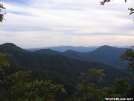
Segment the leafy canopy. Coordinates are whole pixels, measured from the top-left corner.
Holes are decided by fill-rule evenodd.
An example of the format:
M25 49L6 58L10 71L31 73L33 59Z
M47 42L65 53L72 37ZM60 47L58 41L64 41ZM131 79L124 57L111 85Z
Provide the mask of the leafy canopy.
M9 97L10 100L8 101L55 101L57 95L60 94L64 93L66 92L63 86L59 84L52 84L50 80L46 81L40 80L42 81L37 80L33 81L30 80L30 73L33 71L20 71L18 72L14 73L16 74L11 74L11 75L6 77L6 81L4 80L3 79L0 83L1 87L0 88L2 87L2 89L1 88L0 91L0 101L7 101L8 97ZM5 83L7 83L8 87L8 88L6 88L5 87ZM9 92L5 92L7 91L7 89L9 90ZM5 90L2 91L3 88L4 89L5 88ZM9 95L11 96L8 96Z
M99 87L99 83L102 82L102 78L106 76L103 72L103 71L102 69L98 69L92 68L91 70L90 68L87 74L85 73L81 73L80 80L81 78L81 83L77 85L77 91L75 95L67 101L76 101L74 100L79 101L91 101L89 100L94 101L101 101L99 100L104 98L104 94L101 92L103 92L101 88Z
M125 53L120 56L121 60L125 60L128 61L128 69L134 69L134 47L127 49Z
M113 89L115 94L119 94L123 97L124 97L125 91L128 90L129 86L128 82L129 80L130 79L124 77L119 79L117 78L116 78L114 86L113 84Z
M9 54L2 52L0 52L0 72L3 68L4 67L9 67L10 65L10 64L6 59L7 56L11 56Z
M5 14L7 13L1 14L0 12L0 22L2 22L4 18L4 14ZM1 3L0 5L0 11L1 13L1 9L6 9Z

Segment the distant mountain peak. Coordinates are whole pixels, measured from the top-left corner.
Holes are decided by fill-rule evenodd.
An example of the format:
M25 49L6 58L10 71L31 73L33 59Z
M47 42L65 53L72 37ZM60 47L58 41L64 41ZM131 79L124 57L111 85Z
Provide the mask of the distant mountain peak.
M16 45L12 43L5 43L0 45L8 46L12 46L16 47Z
M106 48L109 48L114 46L104 45L99 47L100 48L108 47Z
M101 46L104 47L110 47L112 46L106 45Z
M98 50L105 50L115 48L117 48L112 46L107 45L103 45L103 46L97 48L95 51Z
M26 51L12 43L5 43L0 45L0 50L12 50L25 51L26 53Z

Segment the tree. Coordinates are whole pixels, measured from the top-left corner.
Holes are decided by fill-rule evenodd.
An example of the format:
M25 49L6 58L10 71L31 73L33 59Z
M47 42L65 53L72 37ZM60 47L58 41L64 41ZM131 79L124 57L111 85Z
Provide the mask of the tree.
M16 74L11 74L11 75L6 77L8 86L9 86L10 94L10 100L8 101L54 101L56 100L56 96L59 94L65 93L65 90L62 85L56 84L52 84L50 80L46 81L40 80L42 81L34 80L36 81L31 81L30 78L30 73L33 71L26 71L28 72L23 71L19 71L19 72L14 73ZM3 101L7 101L7 96L8 96L6 92L6 90L5 92L4 90L0 92L0 98L1 98L0 100ZM1 87L3 87L4 89L5 83L4 79L2 82L1 80Z
M128 69L134 69L134 47L127 49L125 53L120 56L121 60L127 60L128 62Z
M100 2L102 4L100 5L104 5L106 2L110 2L112 0L104 0ZM127 2L127 0L124 1Z
M11 55L8 54L3 52L0 52L0 71L4 70L3 69L3 67L9 67L10 65L11 64L7 61L6 57Z
M114 86L113 84L113 89L115 94L120 94L123 98L125 93L128 89L129 87L128 81L129 79L124 77L120 79L116 79Z
M104 0L99 3L102 5L103 5L107 2L110 2L112 0ZM134 13L134 8L128 8L129 11L130 9L130 15ZM127 0L124 1L127 2Z
M102 78L106 75L102 72L104 71L101 69L97 70L99 69L92 68L94 69L89 69L89 71L86 75L86 73L81 73L80 80L81 78L81 83L77 85L76 89L77 87L77 89L76 93L73 97L68 100L69 101L93 101L91 100L96 101L100 101L100 99L104 99L103 95L102 90L103 89L99 88L99 83L102 82Z
M9 99L7 100L10 100L9 89L7 82L5 73L4 69L5 67L9 67L10 65L10 64L6 59L7 56L11 56L9 54L2 52L0 52L0 72L2 72L4 81L5 81L5 87L8 92L7 94Z
M134 69L134 46L131 48L129 48L125 51L127 52L125 52L120 56L121 60L123 60L128 61L128 65L127 68L131 70L133 73ZM134 85L131 86L133 87L130 87L126 95L126 97L130 97L130 98L134 96ZM134 78L133 77L133 79L134 79Z
M2 22L4 18L4 14L7 14L5 13L3 14L0 14L0 22ZM0 11L1 13L1 9L6 9L1 3L0 5Z

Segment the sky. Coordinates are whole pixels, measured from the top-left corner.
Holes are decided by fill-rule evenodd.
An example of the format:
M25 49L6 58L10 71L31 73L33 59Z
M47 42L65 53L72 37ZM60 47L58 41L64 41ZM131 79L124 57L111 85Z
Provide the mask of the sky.
M127 0L127 3L124 2L124 0L114 0L105 4L104 6L101 6L100 3L101 0L2 0L0 2L7 8L0 13L6 12L6 15L4 17L5 20L0 24L0 44L7 43L13 43L23 48L37 48L42 47L59 46L63 45L64 46L99 46L103 45L118 46L134 46L134 15L129 15L130 11L127 9L134 6L134 0Z

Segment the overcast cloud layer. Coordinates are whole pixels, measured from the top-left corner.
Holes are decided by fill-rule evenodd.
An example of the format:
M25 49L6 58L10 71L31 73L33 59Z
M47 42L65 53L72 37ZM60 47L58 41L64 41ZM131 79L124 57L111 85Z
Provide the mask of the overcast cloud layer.
M133 18L134 20L134 15L129 15L128 7L134 7L134 0L130 0L126 3L122 0L114 0L109 3L106 3L104 7L99 4L100 0L2 0L1 2L7 9L2 11L7 13L5 16L6 21L0 24L0 44L8 42L13 43L23 48L43 47L50 46L66 45L77 46L97 46L102 45L123 46L127 45L131 46L134 45L134 25Z

